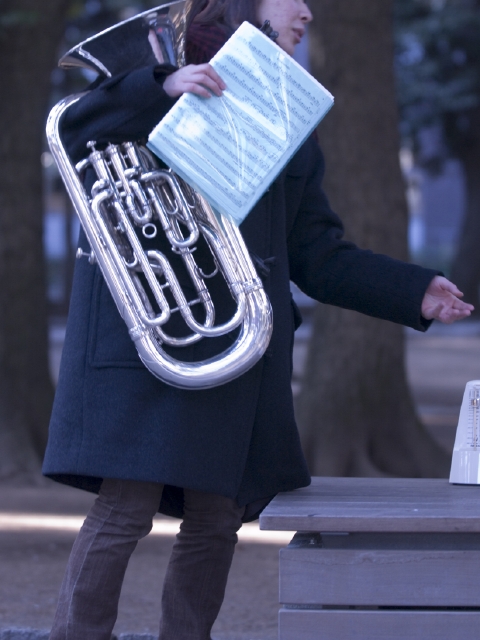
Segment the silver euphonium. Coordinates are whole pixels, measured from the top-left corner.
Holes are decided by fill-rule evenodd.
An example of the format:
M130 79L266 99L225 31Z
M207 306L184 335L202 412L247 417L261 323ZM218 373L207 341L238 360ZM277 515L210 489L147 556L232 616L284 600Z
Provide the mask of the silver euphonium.
M87 158L74 166L62 143L61 130L62 115L84 94L77 94L60 101L52 110L47 121L47 139L53 156L91 247L90 262L97 262L143 363L157 377L168 384L185 389L204 389L227 383L250 369L264 354L272 333L272 313L270 304L238 228L227 219L217 217L205 199L195 192L170 170L161 169L150 152L138 143L111 144L104 150L97 150L92 140ZM151 63L168 62L181 66L183 62L185 2L170 2L136 16L100 33L80 44L63 56L59 63L62 68L85 67L107 77ZM235 304L235 313L226 323L215 325L215 310L206 283L209 276L195 262L195 246L202 235L209 248L217 269L222 274ZM199 362L184 362L165 352L163 345L181 348L206 338L224 335L235 329L239 330L235 342L218 356ZM139 237L154 238L158 232L166 234L172 250L183 262L195 293L192 299L185 294L167 256L159 250L144 250ZM168 335L163 327L174 313L181 313L187 334L182 337ZM83 187L82 174L89 167L93 168L97 178L90 196ZM192 309L197 305L203 306L202 320L195 319ZM175 299L173 308L166 298ZM137 55L132 56L132 41ZM129 50L125 51L125 42L129 43Z

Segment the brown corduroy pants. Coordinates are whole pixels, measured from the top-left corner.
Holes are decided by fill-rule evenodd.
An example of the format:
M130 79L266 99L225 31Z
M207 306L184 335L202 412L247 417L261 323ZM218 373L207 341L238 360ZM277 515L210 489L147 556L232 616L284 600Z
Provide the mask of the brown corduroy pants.
M111 479L104 479L97 499L89 512L73 546L61 588L50 640L109 640L116 620L121 587L129 559L139 540L151 531L153 517L159 508L163 484ZM210 633L221 606L244 509L237 506L234 500L218 495L185 490L184 519L175 542L167 570L162 595L159 640L210 640Z

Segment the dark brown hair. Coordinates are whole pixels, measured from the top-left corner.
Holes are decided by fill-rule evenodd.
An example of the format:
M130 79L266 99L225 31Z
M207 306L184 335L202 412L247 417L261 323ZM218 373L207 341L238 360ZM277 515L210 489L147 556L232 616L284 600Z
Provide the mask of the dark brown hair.
M245 20L258 27L257 12L258 0L211 0L208 2L205 0L191 0L189 3L187 21L188 26L194 22L206 24L215 23L222 25L234 31Z

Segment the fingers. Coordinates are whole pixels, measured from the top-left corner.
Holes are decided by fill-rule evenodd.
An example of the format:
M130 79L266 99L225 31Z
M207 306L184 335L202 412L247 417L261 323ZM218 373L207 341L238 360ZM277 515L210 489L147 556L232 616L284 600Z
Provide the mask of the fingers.
M226 84L210 64L204 64L200 65L189 65L180 69L169 76L165 81L163 87L167 94L171 97L177 97L187 92L197 95L204 98L210 98L213 94L220 97L226 88Z
M458 298L459 297L463 297L463 293L458 289L456 285L447 279L443 277L441 277L441 285L444 290L448 291Z
M432 295L445 295L445 293L450 293L457 297L463 297L463 293L458 289L456 285L443 276L438 276L438 275L433 278L426 292Z
M454 309L461 310L467 310L472 311L474 310L474 306L468 303L464 302L456 297L452 305Z
M432 300L422 315L427 319L434 319L446 324L450 324L456 321L469 317L474 309L473 305L464 302L458 299L458 297L452 295L445 299L436 303L436 305Z
M452 308L448 309L443 309L439 315L438 320L445 324L451 324L456 321L461 320L470 316L472 312L468 309L457 309Z
M450 324L456 321L470 316L474 309L473 305L466 303L461 300L463 293L451 282L442 276L435 276L428 287L422 302L421 311L424 318L429 320L434 319L446 324Z
M210 64L206 64L204 65L200 65L196 67L195 73L200 76L198 81L206 86L213 91L214 95L221 96L223 92L226 88L226 85L220 76Z
M208 63L204 65L193 65L185 68L185 91L207 98L211 98L211 93L219 97L221 96L226 86L220 77Z

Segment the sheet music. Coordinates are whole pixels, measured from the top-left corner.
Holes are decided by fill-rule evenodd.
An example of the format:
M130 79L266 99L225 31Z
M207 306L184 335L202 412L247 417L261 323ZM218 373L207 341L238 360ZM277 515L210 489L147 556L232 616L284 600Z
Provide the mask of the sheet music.
M245 217L298 148L332 106L333 98L330 93L273 42L249 23L245 22L214 57L211 63L228 86L223 96L204 99L192 94L184 94L149 136L148 147L205 197L215 209L239 224Z

